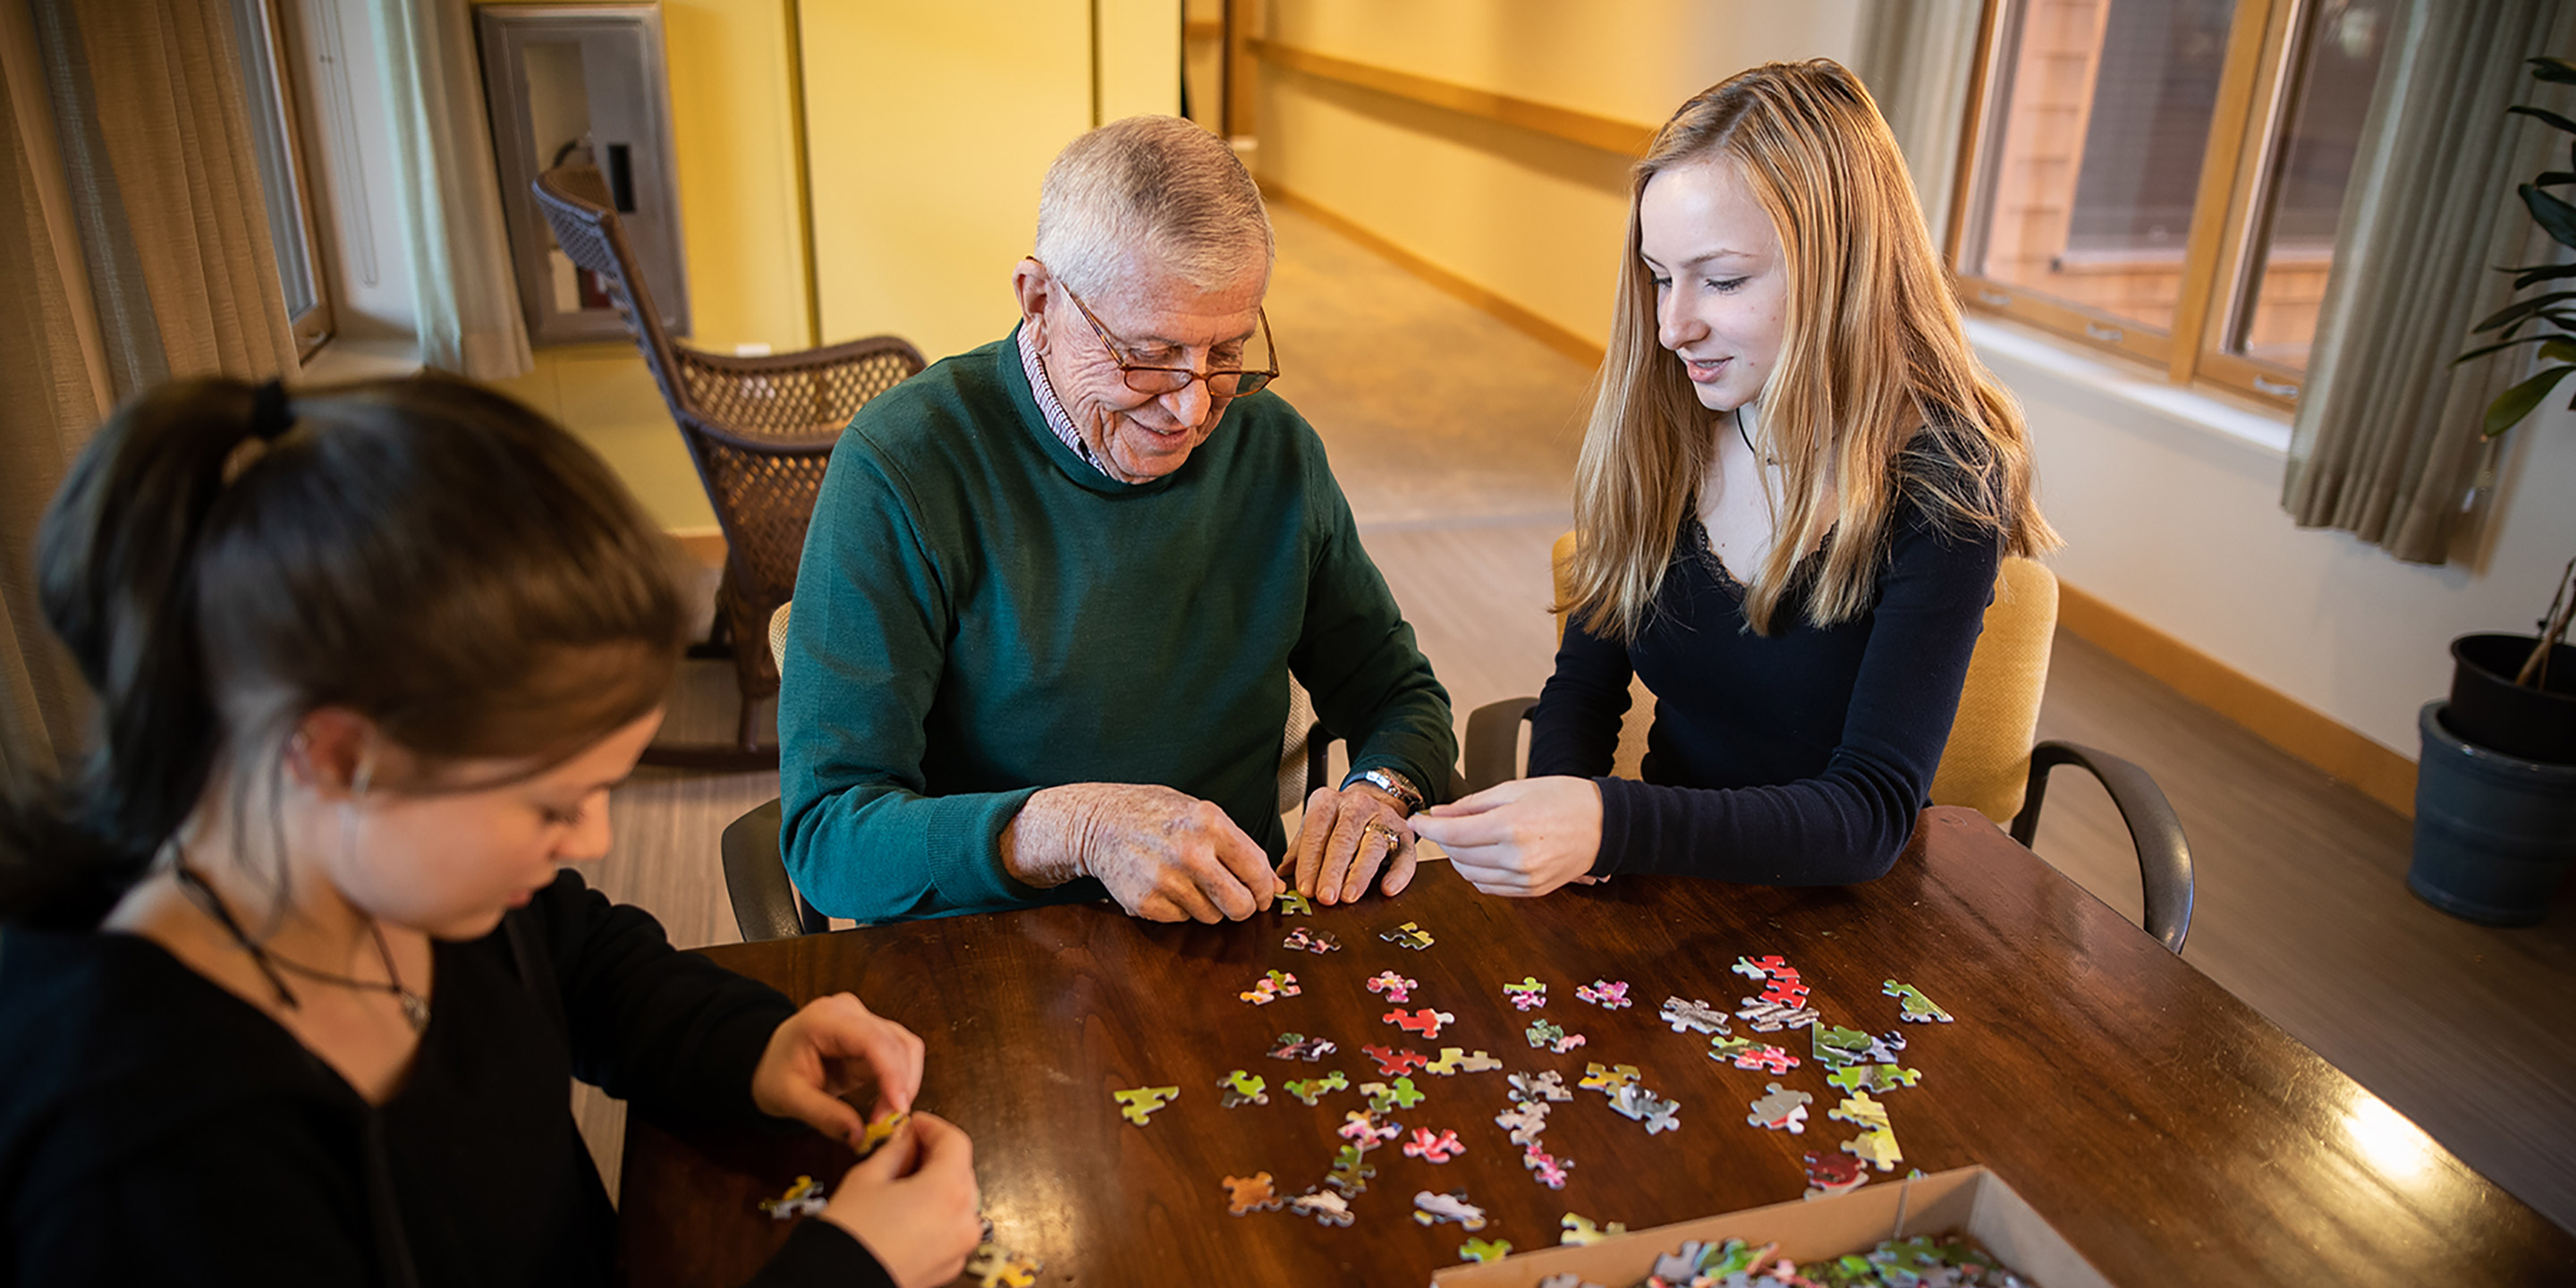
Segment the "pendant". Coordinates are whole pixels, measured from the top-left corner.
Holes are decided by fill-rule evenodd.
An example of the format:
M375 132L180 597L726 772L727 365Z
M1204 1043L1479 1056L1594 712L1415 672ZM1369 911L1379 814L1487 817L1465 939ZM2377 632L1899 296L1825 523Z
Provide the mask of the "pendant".
M404 1016L416 1035L424 1032L430 1020L431 1013L428 1003L418 995L404 989L398 995Z

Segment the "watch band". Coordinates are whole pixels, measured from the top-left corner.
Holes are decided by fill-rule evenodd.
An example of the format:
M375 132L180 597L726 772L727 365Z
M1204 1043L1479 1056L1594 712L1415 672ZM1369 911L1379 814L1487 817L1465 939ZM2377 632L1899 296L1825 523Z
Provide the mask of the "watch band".
M1373 767L1353 772L1341 785L1345 788L1364 781L1395 797L1408 815L1421 810L1426 798L1411 782L1398 772L1388 769Z

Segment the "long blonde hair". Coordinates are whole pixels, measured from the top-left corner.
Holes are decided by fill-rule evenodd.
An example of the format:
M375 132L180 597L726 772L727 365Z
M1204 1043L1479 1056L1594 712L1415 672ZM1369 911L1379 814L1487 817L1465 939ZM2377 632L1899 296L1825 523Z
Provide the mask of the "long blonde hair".
M1698 402L1679 358L1659 345L1655 285L1641 257L1639 202L1653 177L1667 168L1717 155L1731 159L1778 232L1787 291L1780 355L1759 400L1763 445L1782 465L1782 486L1771 498L1774 543L1745 588L1744 616L1754 633L1767 635L1794 572L1810 583L1805 617L1823 627L1869 611L1892 517L1907 492L1953 527L2001 534L2008 554L2037 554L2059 543L2032 500L2029 442L2017 404L1975 357L1896 142L1865 88L1838 62L1821 59L1756 66L1692 98L1664 125L1633 172L1626 256L1617 286L1613 327L1577 472L1571 602L1558 605L1595 634L1630 641L1643 629L1677 541L1680 524L1714 458L1713 415ZM1819 569L1798 567L1832 531Z

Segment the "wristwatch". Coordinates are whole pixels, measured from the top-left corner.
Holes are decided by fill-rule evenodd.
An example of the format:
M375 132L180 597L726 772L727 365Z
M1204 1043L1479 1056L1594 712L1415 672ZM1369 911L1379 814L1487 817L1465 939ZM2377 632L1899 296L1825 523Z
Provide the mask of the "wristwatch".
M1423 794L1398 772L1388 769L1372 767L1352 773L1341 786L1346 789L1357 783L1366 782L1394 797L1408 816L1422 808L1425 802Z

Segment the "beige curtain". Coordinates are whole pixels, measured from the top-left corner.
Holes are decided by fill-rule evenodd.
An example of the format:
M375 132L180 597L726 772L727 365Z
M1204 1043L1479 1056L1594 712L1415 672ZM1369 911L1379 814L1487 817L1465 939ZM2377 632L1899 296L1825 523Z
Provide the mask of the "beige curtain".
M1861 8L1859 40L1853 67L1885 115L1905 157L1936 247L1945 243L1962 148L1969 89L1978 55L1976 44L1983 7L1981 0L1872 0Z
M2510 282L2490 266L2529 262L2532 226L2515 188L2547 167L2554 131L2505 111L2514 102L2552 102L2526 74L2525 58L2570 52L2572 8L2562 0L2411 0L2400 10L2350 181L2308 379L2300 401L2282 500L2300 526L2342 528L2408 562L2439 564L2450 558L2484 451L2480 430L2484 407L2525 369L2527 349L2453 368L2449 360L2472 345L2468 328L2511 298Z
M415 290L416 328L423 364L481 381L502 380L525 373L534 365L513 273L467 0L376 0L373 16L380 32L378 67L387 88L393 165Z
M55 768L77 746L84 690L44 625L34 594L33 538L43 505L112 402L167 375L224 374L256 381L293 370L297 360L267 230L226 0L129 0L103 5L61 0L0 1L0 67L5 67L8 157L0 160L0 208L19 212L0 227L0 499L0 770Z

